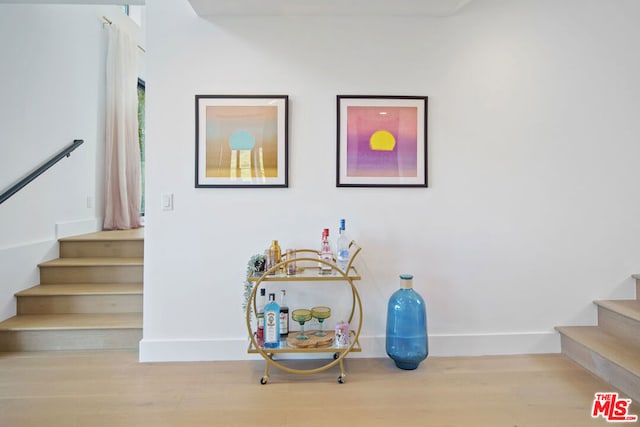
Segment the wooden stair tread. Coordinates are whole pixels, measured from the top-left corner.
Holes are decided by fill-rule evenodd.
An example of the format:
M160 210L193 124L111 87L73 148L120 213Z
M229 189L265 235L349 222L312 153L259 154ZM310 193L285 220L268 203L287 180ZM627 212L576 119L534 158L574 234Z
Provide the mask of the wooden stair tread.
M95 329L142 329L142 313L124 313L121 314L34 314L14 316L0 323L0 331L31 331L54 330L72 330Z
M50 296L68 296L91 295L143 295L143 285L140 283L104 283L93 284L89 283L87 284L58 284L38 285L33 287L16 293L15 297Z
M593 302L599 306L607 309L624 316L634 320L640 322L640 300L598 300Z
M90 258L60 258L44 262L39 264L38 267L80 267L103 266L143 266L144 259L140 257L128 258L108 257L96 258L92 257Z
M138 229L126 230L118 230L102 231L80 235L67 237L59 239L60 242L93 241L117 241L140 240L144 240L144 228L136 228Z
M636 376L640 376L640 345L619 338L606 332L596 326L569 326L565 327L557 327L556 330L567 337L576 341L587 347L604 358L627 370Z

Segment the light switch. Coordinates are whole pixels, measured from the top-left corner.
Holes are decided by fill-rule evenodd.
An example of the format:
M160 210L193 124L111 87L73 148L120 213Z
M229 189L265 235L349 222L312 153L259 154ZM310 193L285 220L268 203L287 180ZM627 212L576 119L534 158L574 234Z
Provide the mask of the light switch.
M163 193L161 196L161 202L162 210L168 211L169 210L173 210L173 194L171 193Z

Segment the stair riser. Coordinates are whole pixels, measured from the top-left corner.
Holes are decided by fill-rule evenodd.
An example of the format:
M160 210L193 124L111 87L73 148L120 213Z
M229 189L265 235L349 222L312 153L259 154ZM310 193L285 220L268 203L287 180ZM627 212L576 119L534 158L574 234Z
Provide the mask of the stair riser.
M66 295L64 296L40 296L18 297L17 302L17 314L69 314L110 313L141 313L143 306L143 299L142 295Z
M114 349L138 349L139 342L142 338L142 329L126 329L94 330L88 329L86 330L52 330L30 331L0 331L0 351L42 351L65 350L91 350Z
M63 267L40 267L40 284L69 283L143 283L143 268L140 264L135 266L85 266Z
M595 353L580 343L562 334L561 335L561 345L563 354L564 354L612 386L626 394L634 401L640 401L640 378L627 370L615 364ZM601 390L604 391L612 391L610 390Z
M598 326L610 333L630 342L634 342L640 345L640 322L619 314L603 307L599 306L598 309Z
M104 257L143 257L144 249L144 243L141 241L110 241L106 242L102 241L60 241L60 258Z

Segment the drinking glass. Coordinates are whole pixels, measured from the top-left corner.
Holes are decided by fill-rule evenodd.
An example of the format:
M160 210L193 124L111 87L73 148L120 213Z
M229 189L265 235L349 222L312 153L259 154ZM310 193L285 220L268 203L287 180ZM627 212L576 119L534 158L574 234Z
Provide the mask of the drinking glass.
M297 309L292 311L292 319L300 324L301 328L299 333L295 339L302 340L306 340L309 338L304 332L304 323L312 319L311 311L307 309Z
M324 320L330 317L331 313L330 307L322 306L316 306L311 309L311 313L312 317L317 319L319 323L319 330L314 334L317 336L323 336L321 337L328 335L323 330L323 324Z

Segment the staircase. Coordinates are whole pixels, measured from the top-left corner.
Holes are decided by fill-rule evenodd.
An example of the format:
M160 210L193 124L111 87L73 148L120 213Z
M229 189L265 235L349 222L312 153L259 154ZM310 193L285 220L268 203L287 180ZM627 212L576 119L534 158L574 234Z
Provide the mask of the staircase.
M137 349L142 336L143 259L143 228L134 230L121 230L100 232L60 239L60 258L40 264L40 284L17 293L17 315L0 323L0 351L82 350L95 349Z
M618 300L594 301L598 309L598 326L584 326L556 327L561 336L561 345L563 353L628 396L635 401L640 401L640 275L633 275L636 282L636 300Z

